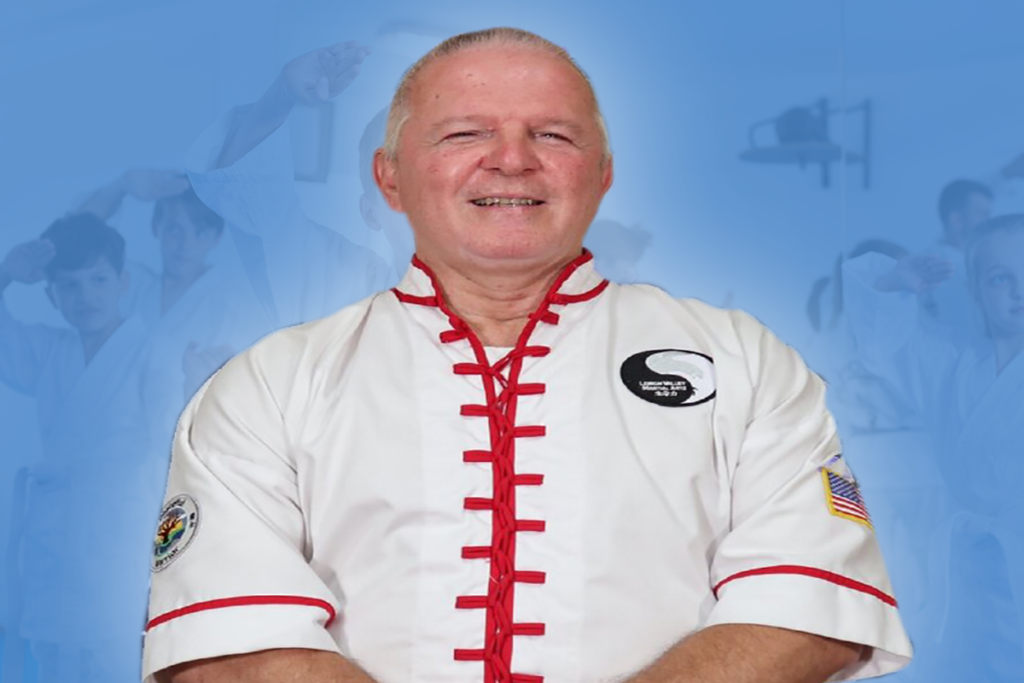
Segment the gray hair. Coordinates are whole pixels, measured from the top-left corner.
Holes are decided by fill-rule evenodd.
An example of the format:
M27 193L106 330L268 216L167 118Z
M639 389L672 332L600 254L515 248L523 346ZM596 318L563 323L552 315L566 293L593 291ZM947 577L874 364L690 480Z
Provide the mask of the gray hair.
M523 46L541 50L565 61L581 76L592 100L597 124L602 138L603 156L605 160L611 157L609 133L590 79L565 49L538 35L525 30L507 27L499 27L459 34L449 38L438 45L412 65L404 74L393 96L388 115L383 149L387 158L395 160L401 130L411 115L409 102L411 89L417 75L429 64L443 57L453 55L469 48L494 45L507 46Z

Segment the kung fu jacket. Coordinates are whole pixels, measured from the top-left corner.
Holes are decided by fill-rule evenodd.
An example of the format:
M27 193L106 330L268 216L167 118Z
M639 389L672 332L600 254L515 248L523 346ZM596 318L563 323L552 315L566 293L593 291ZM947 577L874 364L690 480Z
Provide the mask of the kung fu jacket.
M382 683L587 683L627 679L693 630L724 622L772 625L869 645L873 654L840 674L849 680L888 673L906 664L911 651L863 500L843 461L821 382L793 352L748 315L671 297L651 286L617 286L600 279L586 253L564 269L512 349L486 348L448 307L430 270L416 259L401 284L324 319L278 332L227 364L195 398L179 424L165 508L156 537L144 676L183 661L276 648L307 648L340 652Z

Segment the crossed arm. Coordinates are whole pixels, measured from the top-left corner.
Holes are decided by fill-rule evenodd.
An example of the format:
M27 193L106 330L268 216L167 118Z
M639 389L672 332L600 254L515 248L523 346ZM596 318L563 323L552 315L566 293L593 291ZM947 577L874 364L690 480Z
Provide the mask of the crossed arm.
M864 647L811 634L766 626L741 624L716 625L695 633L671 648L650 666L629 679L625 683L821 683L867 654ZM297 649L282 649L190 662L157 673L157 683L374 683L373 679L354 664L335 653Z

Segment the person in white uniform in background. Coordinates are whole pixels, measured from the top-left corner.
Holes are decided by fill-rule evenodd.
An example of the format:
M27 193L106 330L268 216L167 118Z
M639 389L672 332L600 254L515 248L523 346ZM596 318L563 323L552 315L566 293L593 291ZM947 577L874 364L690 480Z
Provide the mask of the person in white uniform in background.
M24 517L13 531L21 535L19 576L14 577L23 606L17 629L7 637L29 639L40 666L40 681L128 681L137 675L139 630L143 623L147 590L147 542L163 489L174 422L183 403L180 373L169 372L164 357L140 317L122 318L118 302L130 286L123 268L124 240L92 214L78 214L54 222L39 239L12 248L0 264L0 293L14 282L31 284L46 280L46 295L71 327L63 328L17 322L0 299L0 381L36 400L43 448L43 460L28 471L27 509L15 513Z
M134 169L126 172L118 179L94 192L78 209L107 220L116 213L126 195L130 195L140 200L154 202L151 226L153 235L159 240L161 267L159 273L138 262L129 261L125 266L130 278L130 289L122 301L122 310L127 314L138 313L154 333L176 342L170 352L174 354L186 375L187 398L230 357L272 330L270 322L243 274L223 266L213 267L209 262L211 253L221 242L225 221L199 200L185 176L173 172L149 169Z
M944 471L950 496L978 520L974 531L955 539L953 597L941 654L934 671L980 680L1019 681L1024 670L1024 647L1021 642L1022 602L1014 607L1014 595L1024 596L1024 556L1015 551L1024 543L1024 510L1018 488L1024 474L1024 293L1024 215L1014 214L986 220L974 228L965 246L966 283L985 326L964 345L922 323L917 314L915 296L934 290L954 273L955 265L932 254L911 254L897 261L881 254L867 254L845 264L847 308L861 359L871 371L890 380L926 419L940 466ZM933 575L947 573L944 567L932 566ZM946 597L939 594L931 599L941 603Z
M900 597L901 615L911 634L927 634L934 624L928 602L934 583L929 582L928 554L931 531L949 515L948 496L931 437L915 403L887 378L873 373L858 356L856 341L845 315L843 298L846 287L842 264L872 252L898 260L909 253L905 248L887 240L869 238L835 259L832 273L815 281L806 308L814 333L799 349L811 368L818 372L829 385L829 406L837 420L845 454L855 468L863 492L872 503L872 518L876 521L880 542L889 562L894 587ZM922 666L932 655L928 638L916 638L915 643L915 665L899 675L915 680L920 679Z
M272 335L226 365L192 402L178 429L166 504L154 543L153 584L143 674L154 681L269 681L298 676L305 681L590 682L599 680L806 683L880 675L905 666L911 654L868 516L824 405L824 386L795 354L749 316L671 297L654 287L613 285L597 274L582 241L613 178L609 142L590 82L565 51L537 35L515 29L494 29L451 37L408 71L393 99L385 145L375 158L375 178L390 207L409 216L417 253L400 285L319 320Z
M931 290L920 295L920 302L930 321L945 329L945 333L958 343L963 344L983 329L983 323L970 291L967 280L964 253L971 234L975 227L992 215L993 201L1015 194L1014 184L1024 178L1024 154L1021 154L981 181L958 179L947 184L940 193L938 210L943 229L942 237L925 252L946 260L954 266L950 277Z
M369 48L350 41L310 52L287 63L272 85L254 105L236 107L205 130L185 153L184 163L196 195L227 221L250 279L266 283L256 289L276 328L321 317L384 287L388 276L388 265L371 250L355 244L331 228L313 222L304 213L294 186L294 175L288 126L283 125L295 104L315 105L341 93L356 76Z
M931 247L929 252L949 262L954 266L949 279L920 296L921 305L930 320L944 327L957 339L965 340L978 330L977 310L969 291L964 264L964 251L971 232L977 225L991 216L992 190L984 184L969 180L955 180L944 187L940 195L939 212L943 227L943 237Z

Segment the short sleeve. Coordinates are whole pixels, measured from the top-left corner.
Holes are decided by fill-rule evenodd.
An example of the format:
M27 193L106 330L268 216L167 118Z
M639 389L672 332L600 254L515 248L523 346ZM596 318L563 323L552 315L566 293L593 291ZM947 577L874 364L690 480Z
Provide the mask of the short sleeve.
M295 188L289 128L285 125L280 126L245 155L230 166L217 169L217 162L225 145L248 110L248 106L233 108L206 128L185 152L183 162L193 188L202 201L231 224L274 245L295 237L289 233L301 208Z
M743 623L771 625L874 647L869 660L861 661L838 674L833 680L851 680L889 673L907 665L912 649L903 627L872 524L850 469L842 459L835 425L826 408L824 383L806 367L798 355L748 316L737 319L746 351L750 381L754 389L750 416L739 450L730 490L731 525L712 557L711 576L717 600L706 624Z
M155 536L149 620L146 629L143 674L150 682L154 673L180 662L278 648L303 648L338 652L336 644L326 629L335 616L338 600L306 561L304 516L299 504L296 469L290 459L281 411L250 352L231 360L191 401L177 428L165 504Z

